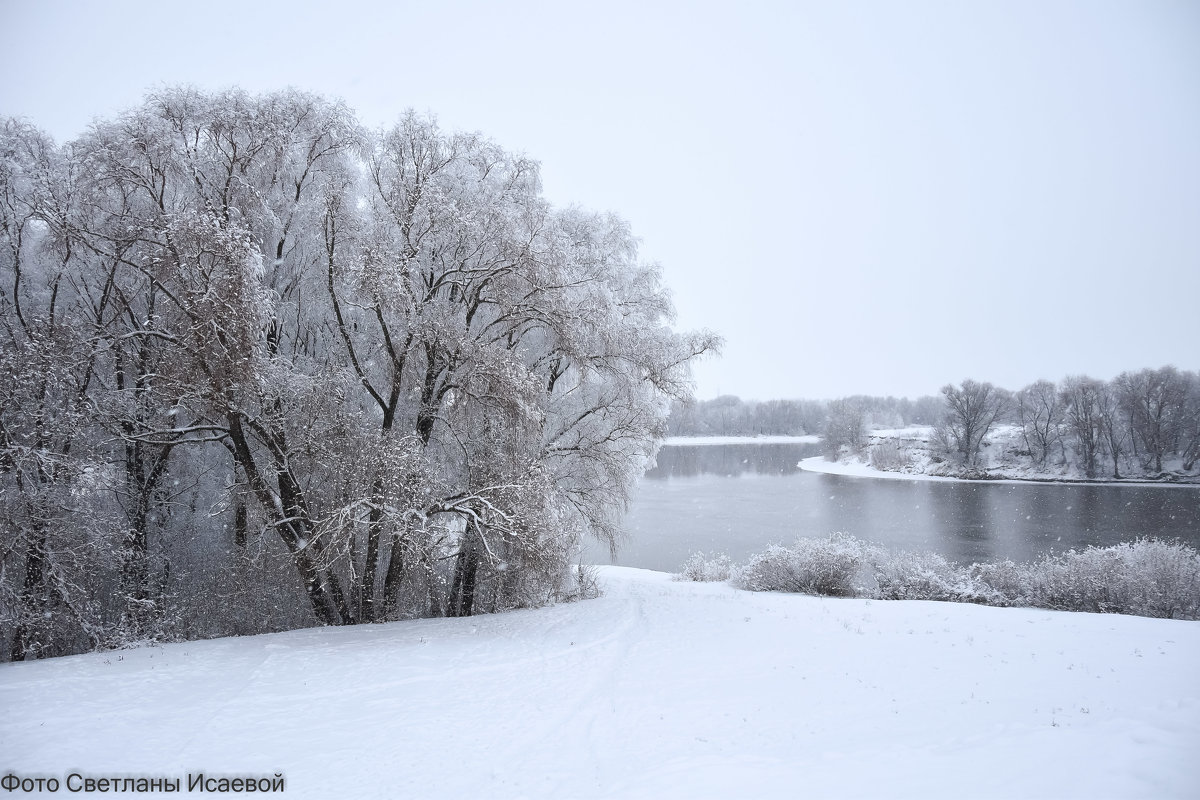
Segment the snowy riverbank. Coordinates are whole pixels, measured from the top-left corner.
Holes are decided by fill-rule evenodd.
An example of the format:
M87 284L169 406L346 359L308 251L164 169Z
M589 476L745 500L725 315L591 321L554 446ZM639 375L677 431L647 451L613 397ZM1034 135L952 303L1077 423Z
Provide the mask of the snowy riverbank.
M286 776L288 796L305 798L728 797L1189 797L1200 783L1200 689L1193 678L1200 659L1200 623L1128 617L923 602L883 602L741 592L723 584L678 583L661 573L604 566L599 573L607 594L598 600L494 616L309 630L0 665L0 768L20 776L175 777L200 772L212 775Z
M829 461L823 456L814 456L802 460L797 464L801 470L811 472L858 477L868 477L886 479L951 482L963 479L930 475L922 473L911 473L881 470L859 460L844 460L833 462Z
M1015 485L1027 485L1031 483L1053 483L1061 485L1102 486L1138 486L1168 488L1200 489L1200 483L1168 482L1143 480L1111 481L1068 479L1042 477L1010 478L992 478L972 479L933 475L917 472L903 472L882 470L856 459L830 462L821 455L800 460L797 464L802 471L856 477L916 481L988 483Z
M930 443L933 433L933 427L919 426L897 429L875 429L868 434L866 446L858 454L846 455L834 463L820 457L806 458L798 466L806 471L850 476L934 481L966 480L996 483L1025 484L1033 482L1101 486L1169 486L1200 487L1200 475L1178 471L1164 479L1135 477L1119 480L1089 479L1069 460L1052 467L1038 468L1022 452L1021 429L1013 425L997 425L985 440L978 466L970 477L956 474L962 470L934 457ZM1127 462L1124 469L1127 475L1135 466Z

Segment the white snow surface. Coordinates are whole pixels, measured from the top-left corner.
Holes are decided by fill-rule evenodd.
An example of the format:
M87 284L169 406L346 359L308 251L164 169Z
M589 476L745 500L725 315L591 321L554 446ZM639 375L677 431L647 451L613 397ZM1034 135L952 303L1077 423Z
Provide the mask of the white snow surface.
M802 471L856 477L864 477L897 480L940 482L962 482L1010 485L1028 485L1039 481L1028 479L1004 478L971 479L934 475L918 472L898 472L878 469L859 460L842 460L830 463L824 456L815 456L800 460L797 465ZM1195 483L1163 483L1151 481L1108 481L1092 480L1084 481L1054 480L1057 485L1136 487L1158 489L1198 489L1200 484Z
M604 598L494 616L288 632L0 665L0 769L21 775L162 776L210 775L286 776L286 796L304 798L665 798L801 797L1032 798L1195 797L1200 783L1200 622L908 601L888 602L743 592L726 585L673 582L666 573L602 566Z
M823 455L802 459L798 464L799 468L804 471L858 477L919 481L962 482L960 478L930 475L922 473L905 473L881 470L857 460L828 461Z

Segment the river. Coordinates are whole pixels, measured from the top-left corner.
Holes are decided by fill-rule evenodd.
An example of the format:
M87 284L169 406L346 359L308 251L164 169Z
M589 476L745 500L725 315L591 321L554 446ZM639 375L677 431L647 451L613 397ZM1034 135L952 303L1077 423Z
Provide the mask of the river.
M739 562L772 543L788 543L799 537L823 537L840 530L895 550L932 551L959 562L1031 559L1045 552L1130 541L1141 536L1177 539L1200 548L1200 487L1026 484L892 480L801 472L796 465L801 459L819 454L818 444L731 444L727 445L665 446L659 451L658 466L642 479L626 520L628 537L614 561L599 547L587 554L593 561L675 572L693 551L723 552Z

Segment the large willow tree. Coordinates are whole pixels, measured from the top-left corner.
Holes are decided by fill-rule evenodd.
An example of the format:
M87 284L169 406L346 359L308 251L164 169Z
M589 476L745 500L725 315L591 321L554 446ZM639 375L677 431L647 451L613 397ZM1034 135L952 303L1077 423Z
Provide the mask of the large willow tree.
M172 536L182 535L180 486L191 487L192 537L200 518L234 555L246 549L287 564L297 593L319 623L343 624L417 615L459 615L536 604L559 595L584 537L615 543L628 495L662 435L669 401L688 396L690 361L716 345L710 334L681 335L671 330L672 307L657 270L638 261L636 239L616 216L552 208L541 196L537 165L478 135L443 133L431 119L409 113L388 131L366 132L342 104L294 91L260 96L175 89L153 94L141 105L60 148L26 124L6 121L0 144L3 373L0 377L0 494L4 534L0 599L12 658L32 657L161 633L178 586L203 594L201 573L171 572Z

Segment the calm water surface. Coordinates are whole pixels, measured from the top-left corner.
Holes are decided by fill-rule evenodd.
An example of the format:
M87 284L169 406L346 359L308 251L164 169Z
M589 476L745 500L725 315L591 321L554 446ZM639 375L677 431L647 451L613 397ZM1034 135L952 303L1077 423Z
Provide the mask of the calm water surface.
M801 472L796 465L801 459L819 454L819 445L736 445L664 446L658 455L658 467L643 478L626 523L629 537L614 563L674 572L694 550L723 551L739 562L771 543L788 543L799 537L823 537L842 530L897 550L934 551L954 561L1028 560L1042 553L1092 545L1109 545L1143 536L1178 539L1200 548L1200 487L1021 485L876 479ZM597 563L609 563L608 554L597 549L590 554Z

